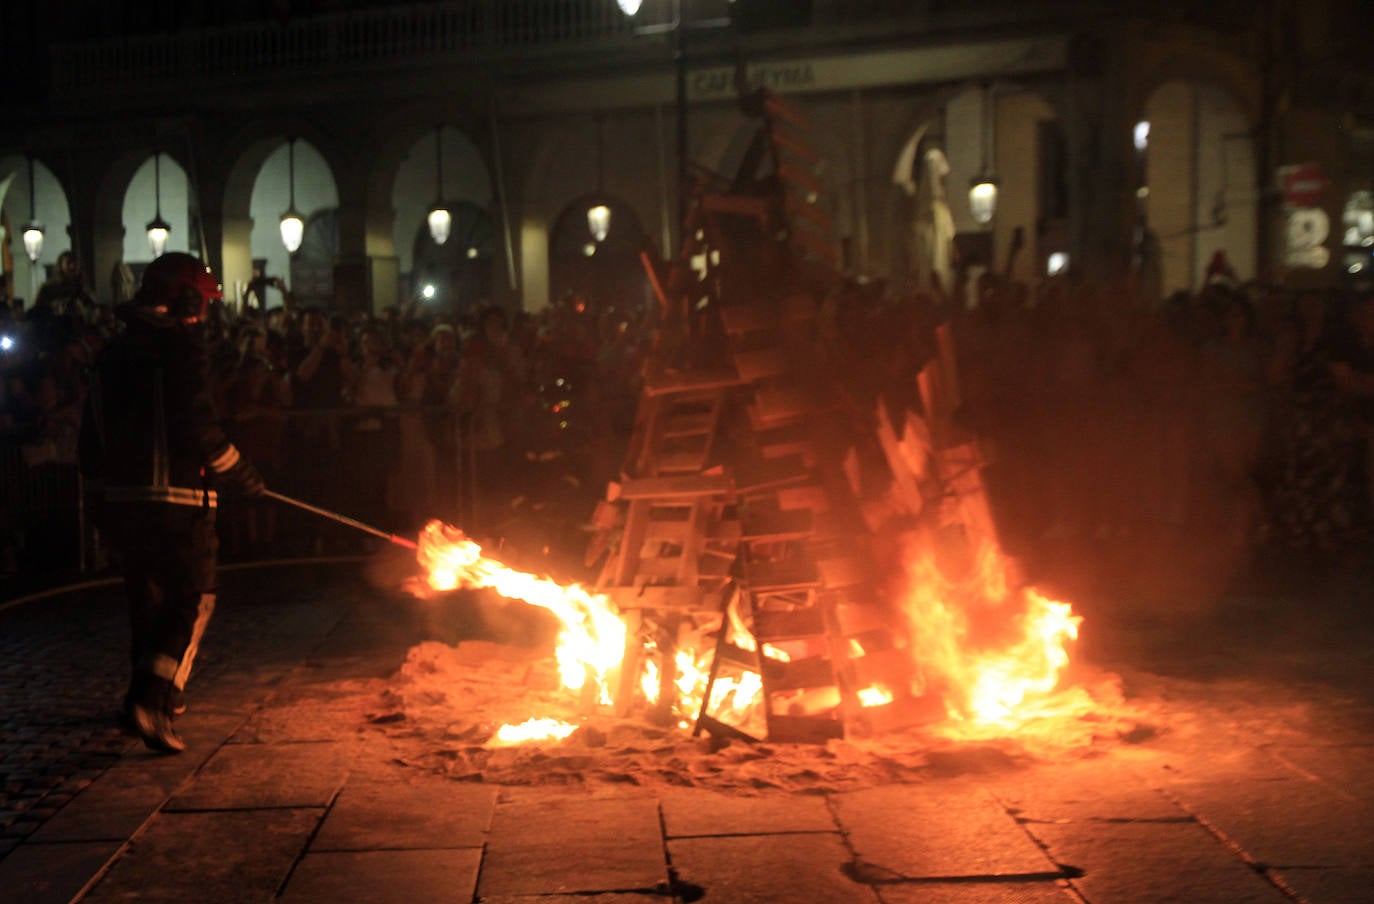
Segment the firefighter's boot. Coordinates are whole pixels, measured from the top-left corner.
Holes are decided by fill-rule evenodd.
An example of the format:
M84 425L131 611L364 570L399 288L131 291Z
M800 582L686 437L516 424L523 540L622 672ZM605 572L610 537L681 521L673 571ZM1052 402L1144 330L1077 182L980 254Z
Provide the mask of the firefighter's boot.
M149 749L163 753L179 753L186 749L185 743L172 727L171 698L172 682L151 673L139 671L134 673L133 681L126 701L124 721L129 729L142 740Z

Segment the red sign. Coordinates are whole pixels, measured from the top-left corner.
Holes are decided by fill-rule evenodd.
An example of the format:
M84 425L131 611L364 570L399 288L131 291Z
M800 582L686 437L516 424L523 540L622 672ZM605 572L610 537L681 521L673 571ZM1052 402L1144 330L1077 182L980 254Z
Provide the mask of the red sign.
M1285 202L1296 207L1308 207L1317 206L1328 185L1319 163L1302 164L1280 167L1278 171L1280 186Z

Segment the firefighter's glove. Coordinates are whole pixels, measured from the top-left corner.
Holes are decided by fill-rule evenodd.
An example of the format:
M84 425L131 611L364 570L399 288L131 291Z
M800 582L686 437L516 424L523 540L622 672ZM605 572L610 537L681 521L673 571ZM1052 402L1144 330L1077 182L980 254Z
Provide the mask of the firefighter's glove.
M255 467L245 459L240 459L234 466L224 473L223 478L238 491L241 496L248 498L259 497L266 491L263 479Z

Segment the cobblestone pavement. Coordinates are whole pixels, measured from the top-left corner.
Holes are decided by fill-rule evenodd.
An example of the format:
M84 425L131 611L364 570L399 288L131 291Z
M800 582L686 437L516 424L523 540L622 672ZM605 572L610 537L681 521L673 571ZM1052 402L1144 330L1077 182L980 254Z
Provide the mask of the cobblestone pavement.
M0 858L0 902L452 901L487 904L644 904L655 902L939 904L1368 902L1374 883L1374 723L1367 695L1294 687L1278 702L1279 722L1230 715L1228 698L1240 687L1211 674L1188 681L1138 675L1188 699L1196 724L1156 743L1065 762L1027 763L917 782L799 794L747 794L672 787L519 787L458 780L396 764L369 715L410 646L431 633L421 609L371 589L349 566L246 573L229 577L181 725L191 749L177 757L153 757L109 727L124 681L122 612L116 587L44 601L0 613L5 836Z

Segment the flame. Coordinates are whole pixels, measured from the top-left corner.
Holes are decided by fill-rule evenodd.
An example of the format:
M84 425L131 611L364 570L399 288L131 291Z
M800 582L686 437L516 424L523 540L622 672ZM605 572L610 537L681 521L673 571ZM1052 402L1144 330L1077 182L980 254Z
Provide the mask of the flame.
M859 690L857 695L861 706L866 707L880 706L892 702L894 698L893 691L877 683Z
M577 584L561 585L550 579L512 569L496 560L484 557L480 546L466 537L460 529L432 520L420 534L417 559L426 572L427 586L436 592L459 588L492 588L503 596L536 605L553 613L562 623L556 650L561 681L570 690L580 690L590 677L594 680L599 702L609 704L608 674L620 664L624 654L626 627L606 595L590 593Z
M561 740L571 735L579 726L551 718L532 718L518 725L505 724L499 728L492 743L496 745L514 745L536 740L555 739Z
M1069 604L1052 600L1030 587L1013 589L1009 562L991 541L984 541L970 558L962 580L951 579L940 566L931 545L909 542L906 551L906 580L903 608L912 629L911 654L924 684L913 689L919 693L941 692L952 719L980 728L1005 729L1017 726L1054 690L1069 659L1065 644L1076 639L1082 618L1073 614Z

